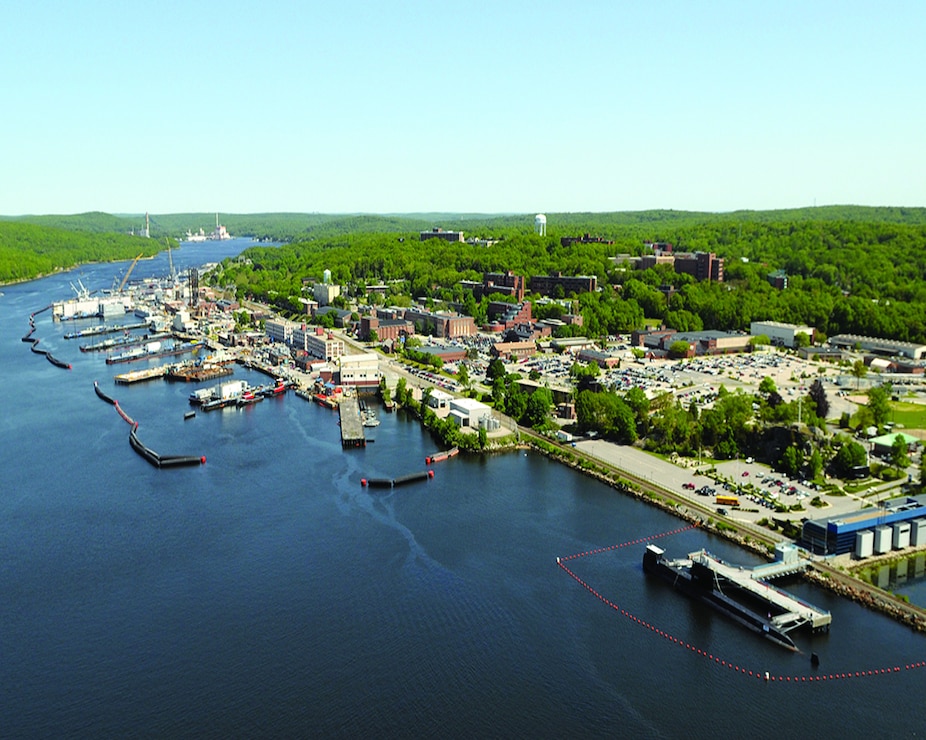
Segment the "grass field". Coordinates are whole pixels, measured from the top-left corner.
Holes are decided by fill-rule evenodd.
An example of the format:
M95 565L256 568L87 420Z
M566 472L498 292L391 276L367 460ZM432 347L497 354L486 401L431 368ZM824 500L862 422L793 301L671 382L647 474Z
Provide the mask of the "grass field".
M897 425L903 425L903 429L907 430L914 429L926 429L926 406L917 403L902 402L890 402L891 414L891 420Z

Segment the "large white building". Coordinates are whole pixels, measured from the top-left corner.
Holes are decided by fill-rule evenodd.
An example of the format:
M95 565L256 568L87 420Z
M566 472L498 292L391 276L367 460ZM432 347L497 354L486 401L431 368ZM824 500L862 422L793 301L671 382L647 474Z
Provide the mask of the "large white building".
M293 331L296 326L294 323L283 319L267 319L265 323L265 330L269 338L275 342L292 343Z
M750 335L755 336L767 336L773 345L782 346L792 348L796 347L796 337L800 334L805 334L812 345L815 331L813 327L773 321L755 321L750 323Z
M379 354L371 352L353 355L342 355L340 359L340 385L361 388L377 388L380 382L379 361Z
M313 288L313 292L315 300L320 306L326 306L330 305L334 299L340 295L341 291L340 285L325 283L316 283Z
M448 416L457 426L465 428L490 428L490 421L492 416L490 407L474 399L466 398L453 398L449 405L450 410Z
M336 338L329 334L321 335L310 335L305 338L305 350L311 356L330 361L343 356L345 349L343 340Z

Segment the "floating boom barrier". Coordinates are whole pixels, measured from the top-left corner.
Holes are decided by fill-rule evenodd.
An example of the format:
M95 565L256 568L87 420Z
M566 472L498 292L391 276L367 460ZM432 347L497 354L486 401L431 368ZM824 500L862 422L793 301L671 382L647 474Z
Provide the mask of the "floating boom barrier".
M143 444L138 438L136 433L138 425L137 422L133 427L129 437L130 444L135 451L150 463L158 468L188 466L205 464L206 460L205 456L200 457L194 456L162 456L152 450Z
M365 487L376 488L391 488L410 483L424 480L428 480L434 477L433 469L421 472L408 474L394 478L361 478L361 485Z
M40 340L31 336L35 331L34 315L49 309L50 305L31 314L29 319L30 329L21 339L22 342L31 343L31 351L37 354L44 355L49 362L54 365L63 369L71 369L71 364L55 358L49 351L37 348Z
M126 414L117 401L109 396L99 387L98 382L94 381L94 390L99 398L113 406L119 414L131 427L129 438L130 446L142 457L151 464L158 468L190 466L203 464L207 461L205 456L160 455L142 443L137 436L138 423Z

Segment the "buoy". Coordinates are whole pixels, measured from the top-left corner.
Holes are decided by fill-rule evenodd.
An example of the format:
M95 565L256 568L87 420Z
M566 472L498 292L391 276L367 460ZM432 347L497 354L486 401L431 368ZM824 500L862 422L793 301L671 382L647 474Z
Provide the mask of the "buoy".
M367 480L366 478L362 478L361 481L361 485L364 487L368 486L367 485Z
M811 659L811 665L814 666L818 666L820 661L818 656L814 651L813 653L812 651L810 661Z
M426 464L431 464L431 458L432 457L428 456L425 458Z
M206 462L206 456L201 456L200 458L201 464L205 464Z
M433 470L429 470L428 472L428 476L429 478L433 478L434 476L434 472Z

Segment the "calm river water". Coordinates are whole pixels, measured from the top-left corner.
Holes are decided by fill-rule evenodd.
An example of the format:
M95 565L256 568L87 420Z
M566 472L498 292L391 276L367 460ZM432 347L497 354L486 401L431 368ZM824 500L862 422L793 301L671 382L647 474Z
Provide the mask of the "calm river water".
M22 343L30 313L66 296L78 276L89 289L110 287L126 265L101 265L4 289L0 301L0 368L8 393L0 423L0 736L152 736L478 737L489 736L674 737L922 734L924 670L905 667L926 658L926 639L876 614L799 582L786 586L834 615L828 636L799 636L802 653L784 652L642 575L642 542L568 561L569 569L635 620L602 602L556 565L555 559L678 529L683 523L530 452L456 459L434 465L435 479L384 492L361 488L362 477L389 477L425 470L424 457L438 449L417 423L400 414L384 414L366 449L342 451L336 414L291 395L252 406L183 418L191 386L155 381L127 388L115 386L102 356L81 353L47 311L35 318L40 346L74 365L71 371L57 369ZM139 438L161 454L206 455L206 466L157 471L130 449L127 424L93 393L95 379L139 422ZM673 555L704 547L738 563L756 559L696 529L658 540ZM173 255L181 267L236 253L245 242L187 245ZM168 272L164 256L138 265L134 277ZM647 623L683 642L664 638L636 620ZM810 665L811 650L821 656L818 669Z

